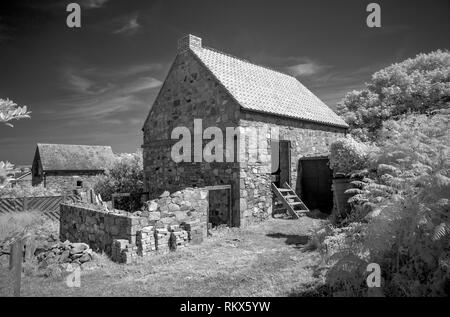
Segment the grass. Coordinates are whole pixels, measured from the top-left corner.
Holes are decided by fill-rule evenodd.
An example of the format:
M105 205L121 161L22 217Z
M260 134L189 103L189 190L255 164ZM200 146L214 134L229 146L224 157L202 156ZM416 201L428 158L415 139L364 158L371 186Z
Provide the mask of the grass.
M22 231L25 228L45 228L49 231L53 232L57 232L59 225L58 223L44 216L42 212L36 211L25 211L27 212L22 212L3 214L0 215L0 242L5 240L6 238L11 237L14 233Z
M304 247L308 239L309 230L322 224L323 221L304 217L298 220L286 220L274 219L244 228L224 228L213 232L213 236L204 241L201 245L192 245L167 254L156 254L148 259L142 259L130 265L116 264L103 255L98 255L81 273L81 288L70 288L66 285L64 277L56 278L46 278L34 276L23 276L21 289L22 296L290 296L301 293L319 280L314 275L314 268L321 258L316 251L307 251Z

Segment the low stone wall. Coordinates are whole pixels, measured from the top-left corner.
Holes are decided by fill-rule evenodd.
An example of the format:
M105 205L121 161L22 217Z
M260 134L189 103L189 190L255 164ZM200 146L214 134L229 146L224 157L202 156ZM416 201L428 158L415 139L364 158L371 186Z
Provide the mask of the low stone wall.
M88 244L94 250L98 252L104 252L111 256L111 248L113 240L124 239L135 245L137 232L143 227L150 225L153 221L144 217L135 216L125 212L116 212L112 213L92 205L77 205L61 204L60 209L60 237L61 241L69 240L71 242L83 242Z
M146 203L146 210L137 212L135 214L152 220L167 226L181 226L184 224L196 224L197 229L201 229L203 236L207 236L207 222L209 203L208 196L209 192L208 188L186 188L186 189L170 193L166 191L157 199L152 200Z
M146 210L130 213L118 210L109 211L100 206L85 204L60 204L60 240L65 241L87 243L94 251L107 253L114 261L121 263L129 263L139 256L148 256L155 251L163 252L185 246L189 243L197 244L202 243L207 234L207 223L209 204L209 188L190 188L172 193L165 192L158 198L147 203Z

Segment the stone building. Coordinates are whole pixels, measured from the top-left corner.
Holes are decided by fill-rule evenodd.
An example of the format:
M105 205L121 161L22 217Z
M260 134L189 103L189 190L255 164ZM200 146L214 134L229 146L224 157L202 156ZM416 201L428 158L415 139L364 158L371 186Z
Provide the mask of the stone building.
M65 191L82 188L90 188L92 185L93 177L104 172L105 170L112 161L114 155L110 146L66 145L68 144L44 144L38 143L36 149L32 165L32 186L40 184L47 188L53 188Z
M271 214L273 201L271 186L272 181L280 188L286 182L291 185L311 209L318 208L328 213L332 208L331 173L327 165L328 146L337 138L344 136L348 127L344 121L294 77L204 46L200 38L190 35L179 40L177 54L163 85L150 111L142 129L144 142L142 146L144 159L145 185L151 196L155 197L167 189L171 192L189 187L232 185L231 209L228 220L234 226L239 226L256 219L262 219ZM234 128L238 137L234 137L234 149L223 144L223 152L226 157L234 156L232 160L212 161L203 159L194 140L210 127L217 127L223 132L223 136L227 135L227 128ZM172 156L172 150L179 140L177 134L172 135L176 127L185 127L192 135L192 162L176 162ZM246 134L250 127L259 131L256 139ZM209 134L210 138L204 136L201 145L205 146L213 137ZM258 151L256 155L250 149L256 144ZM201 120L201 128L193 122ZM210 153L216 154L217 148ZM184 147L180 154L185 154Z

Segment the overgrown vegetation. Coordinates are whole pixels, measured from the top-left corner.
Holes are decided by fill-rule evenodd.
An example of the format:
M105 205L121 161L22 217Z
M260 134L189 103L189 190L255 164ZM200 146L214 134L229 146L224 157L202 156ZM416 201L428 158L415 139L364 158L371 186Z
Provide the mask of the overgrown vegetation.
M448 108L450 100L450 52L438 50L427 54L420 54L413 58L408 59L400 63L396 63L373 74L370 82L366 84L366 88L359 91L353 91L347 94L343 101L338 107L338 114L342 116L350 126L350 131L353 136L362 141L376 140L384 121L409 113L427 114L437 109Z
M0 215L0 242L1 242L17 233L24 232L28 232L39 229L43 228L50 233L57 235L59 228L59 223L44 216L42 212L36 211L28 211L24 212L20 212L5 214Z
M372 140L378 147L371 147L365 164L352 166L353 186L348 192L354 195L349 201L352 207L352 214L340 224L343 228L332 226L316 235L317 243L331 262L330 276L349 277L337 279L328 278L327 282L332 289L351 295L364 295L367 287L364 282L365 272L359 269L370 263L377 263L381 265L383 280L383 293L388 296L448 296L450 292L450 114L449 106L450 78L450 53L438 51L427 55L423 54L380 71L373 75L371 84L361 92L353 92L344 99L345 115L354 135L361 140ZM342 263L347 263L345 269L352 267L352 275L344 275Z
M138 151L132 154L120 154L116 156L115 161L110 169L107 170L104 175L97 176L97 179L94 186L95 193L100 194L104 201L111 201L111 195L115 193L130 193L132 197L117 199L116 201L115 208L130 211L135 211L140 209L141 205L140 195L144 190L143 158L141 152Z
M353 137L349 136L348 137L339 139L332 143L330 147L330 162L329 160L330 168L332 169L335 176L340 175L345 176L349 176L353 171L357 170L362 169L367 165L367 161L369 153L369 151L373 148L361 142L356 141Z

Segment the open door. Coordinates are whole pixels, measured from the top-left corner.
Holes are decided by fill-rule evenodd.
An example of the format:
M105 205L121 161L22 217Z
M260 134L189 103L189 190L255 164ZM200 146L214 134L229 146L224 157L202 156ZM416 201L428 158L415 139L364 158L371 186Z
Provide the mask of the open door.
M272 176L274 176L274 180L273 182L278 188L282 187L285 182L291 185L290 181L291 177L291 166L290 141L282 140L272 140L272 154L271 158L272 164Z

